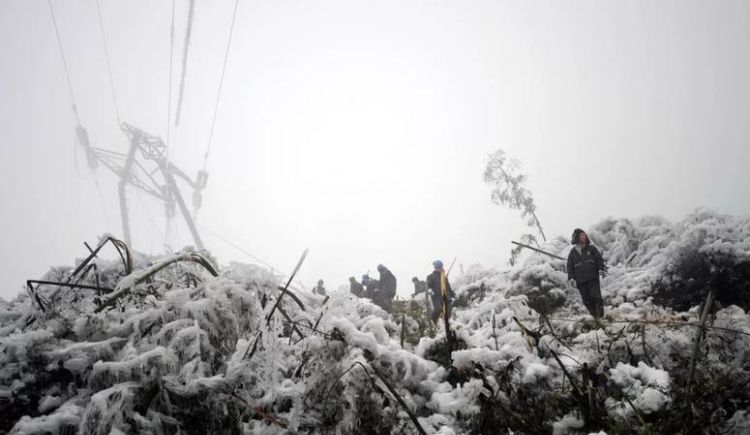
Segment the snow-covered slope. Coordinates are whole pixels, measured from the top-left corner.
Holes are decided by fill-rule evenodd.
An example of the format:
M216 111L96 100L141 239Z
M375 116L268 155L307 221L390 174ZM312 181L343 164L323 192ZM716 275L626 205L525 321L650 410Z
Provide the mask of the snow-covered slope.
M474 266L453 280L459 296L450 322L457 342L450 348L441 325L419 340L414 333L425 325L424 318L388 314L367 300L341 292L326 298L295 292L299 303L287 295L272 315L283 281L268 271L247 265L229 264L215 278L197 263L178 262L160 269L169 259L137 256L134 271L127 277L121 262L95 260L98 268L84 282L114 288L117 293L97 295L96 291L42 286L36 291L47 310L26 294L0 307L0 433L157 433L590 433L700 432L741 434L750 432L750 315L740 307L723 303L714 308L697 354L694 350L700 306L680 311L654 303L655 292L684 287L675 264L691 252L722 260L727 270L715 267L707 273L732 279L708 281L747 289L738 271L750 260L750 219L700 211L675 224L656 218L604 220L588 230L611 266L602 283L605 312L604 328L595 328L575 290L568 287L563 262L536 253L511 270L501 271ZM565 258L570 246L561 237L543 248ZM53 268L43 279L62 282L70 275L70 268Z

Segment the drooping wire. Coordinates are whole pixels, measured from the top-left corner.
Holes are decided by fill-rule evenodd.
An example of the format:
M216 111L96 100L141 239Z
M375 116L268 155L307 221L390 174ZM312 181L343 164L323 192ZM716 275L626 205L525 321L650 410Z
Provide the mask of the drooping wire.
M167 147L166 152L166 158L169 163L171 139L171 116L172 94L173 63L174 40L175 26L175 0L172 0L171 27L170 25L170 47L169 68L168 91L168 99L167 122L166 143Z
M225 75L228 57L231 44L236 17L238 2L238 0L235 0L234 10L233 13L225 53L222 70L219 83L215 105L211 123L207 147L204 156L204 161L203 170L205 173L207 166L207 161L212 143L215 124L216 120L221 96L221 92Z
M170 163L171 153L175 144L172 140L171 133L172 99L173 87L173 68L175 24L175 0L172 0L171 24L170 29L170 45L169 68L168 93L167 123L166 140L166 150L165 157L168 168ZM173 217L169 214L167 214L164 235L164 246L171 246L171 225Z
M119 107L114 81L111 65L108 46L105 32L103 22L100 6L100 1L96 0L97 12L99 23L100 31L103 42L107 66L110 81L110 85L114 103L118 125L122 123L121 120Z
M178 99L175 116L175 126L178 127L180 122L182 104L183 102L185 79L187 67L187 61L192 31L192 27L194 15L195 0L190 0L189 4L188 19L184 42L183 49L182 67Z
M254 255L248 252L242 248L225 238L208 228L203 225L198 224L199 227L210 234L226 244L258 262L259 263L269 268L272 272L277 273L285 277L292 276L289 274L284 272ZM305 287L302 282L295 278L293 281L299 285L304 289Z
M77 106L75 97L64 51L60 35L55 12L52 4L52 0L48 0L48 4L58 44L58 46L64 69L65 76L71 100L72 108L78 126L82 126L77 110ZM96 171L92 169L90 174L94 174L94 181L97 191L103 217L105 222L105 226L109 227L109 216L106 209L104 198L100 185ZM81 178L81 176L78 164L77 150L78 140L77 136L74 145L74 160L76 171Z
M69 91L72 105L72 110L76 119L77 124L81 125L76 103L75 96L72 85L62 43L52 2L52 0L48 0L48 4L57 40L59 50L63 65L65 76Z

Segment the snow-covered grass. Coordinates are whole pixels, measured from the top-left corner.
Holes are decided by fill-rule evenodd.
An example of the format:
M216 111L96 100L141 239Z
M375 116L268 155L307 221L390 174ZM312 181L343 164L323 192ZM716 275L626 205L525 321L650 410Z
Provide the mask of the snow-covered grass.
M601 281L606 321L597 329L575 290L568 287L563 262L534 253L510 270L487 269L474 265L452 280L459 297L450 322L458 344L451 349L440 324L435 335L401 347L401 317L393 317L366 299L358 299L344 291L334 292L328 300L301 293L302 308L287 296L269 323L265 319L279 296L281 281L268 270L232 263L214 277L192 264L176 264L160 269L169 259L135 255L135 272L126 277L119 262L97 261L100 281L110 283L120 297L110 308L99 313L92 292L42 286L38 294L56 305L43 313L27 295L0 305L0 430L15 433L59 433L76 428L81 433L330 433L598 433L689 432L699 426L714 432L741 433L749 426L750 394L745 386L750 380L750 314L737 305L715 307L697 354L695 376L687 384L700 307L680 311L654 303L655 285L673 270L674 259L686 248L732 255L741 262L750 254L750 219L700 211L675 224L659 218L606 219L588 230L609 263L609 275ZM565 258L570 247L560 237L548 243L545 249ZM72 268L53 268L46 278L64 279ZM416 328L420 319L406 317L405 328ZM182 278L186 272L201 279L196 285ZM161 270L147 279L145 271Z

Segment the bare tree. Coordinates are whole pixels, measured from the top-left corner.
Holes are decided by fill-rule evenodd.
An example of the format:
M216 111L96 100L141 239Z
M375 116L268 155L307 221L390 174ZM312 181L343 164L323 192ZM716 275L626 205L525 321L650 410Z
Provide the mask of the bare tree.
M546 237L540 222L535 212L536 208L531 192L523 186L527 176L520 172L520 161L513 159L508 159L503 149L499 149L488 155L488 159L484 174L484 181L492 187L491 198L494 203L507 206L512 209L520 210L522 218L527 219L527 225L537 231L542 240L546 243ZM539 247L538 239L533 233L524 234L521 238L524 243L533 243ZM514 264L522 248L517 245L511 252L510 264Z

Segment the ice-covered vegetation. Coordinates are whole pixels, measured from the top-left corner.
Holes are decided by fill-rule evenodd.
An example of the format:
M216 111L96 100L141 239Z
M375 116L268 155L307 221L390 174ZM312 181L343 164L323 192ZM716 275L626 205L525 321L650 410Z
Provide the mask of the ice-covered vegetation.
M121 261L92 260L97 266L81 283L113 289L109 294L90 289L38 285L34 296L22 295L10 302L0 301L0 430L15 434L224 433L432 433L726 433L741 434L750 432L750 335L749 294L750 219L700 211L675 224L659 218L606 219L587 230L609 263L609 275L601 281L605 312L604 327L597 328L581 303L577 291L568 287L563 262L540 254L527 255L514 269L500 271L474 266L452 280L458 296L451 321L456 340L450 348L438 327L422 338L415 331L425 331L422 309L391 316L369 301L341 292L327 298L291 289L296 298L282 292L283 280L264 269L238 263L223 267L215 277L187 252L163 259L136 255L130 275ZM548 242L543 248L565 258L569 249L566 236ZM717 296L703 329L700 325L701 305L712 290ZM62 282L69 278L72 268L54 267L42 280Z

